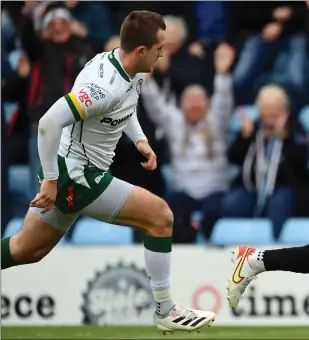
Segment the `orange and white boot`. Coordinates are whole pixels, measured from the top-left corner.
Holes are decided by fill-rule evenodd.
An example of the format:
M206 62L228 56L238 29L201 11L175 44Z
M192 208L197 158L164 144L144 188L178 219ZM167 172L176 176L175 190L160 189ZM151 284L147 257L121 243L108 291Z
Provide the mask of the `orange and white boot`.
M227 297L230 308L236 309L238 305L242 295L247 287L253 279L255 279L257 275L263 271L259 266L252 266L250 262L250 257L256 257L258 253L264 253L258 249L247 246L239 246L232 251L232 255L231 259L234 265L233 273L231 278L229 280L228 291L228 295Z

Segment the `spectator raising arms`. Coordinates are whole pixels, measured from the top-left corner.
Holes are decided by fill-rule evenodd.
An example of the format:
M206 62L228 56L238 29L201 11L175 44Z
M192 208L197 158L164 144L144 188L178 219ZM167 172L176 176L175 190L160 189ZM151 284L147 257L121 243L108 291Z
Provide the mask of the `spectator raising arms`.
M241 112L242 129L238 136L229 149L229 159L232 163L242 166L241 174L235 181L233 190L223 199L222 217L241 217L245 218L266 216L272 221L274 229L274 236L277 238L286 219L293 216L294 210L295 189L308 183L308 173L306 168L307 158L307 147L303 132L300 126L294 126L292 117L289 113L289 105L287 96L283 89L275 85L268 85L260 90L257 99L257 104L260 116L256 123L252 122L245 112Z
M190 215L195 211L201 209L204 215L203 229L207 237L218 216L221 199L229 186L229 173L226 155L227 143L226 135L229 120L233 107L232 83L229 71L234 59L234 50L227 45L220 45L215 53L215 60L216 70L214 94L210 101L205 91L200 85L190 85L183 92L181 96L181 108L177 107L174 100L167 101L154 80L150 78L142 89L142 98L146 111L155 124L163 129L169 146L175 181L175 191L165 198L173 211L175 219L174 230L174 242L193 243L197 232L190 226Z
M37 182L37 170L39 167L39 159L37 149L37 139L38 121L52 105L55 101L70 91L73 85L75 78L82 69L87 61L93 56L93 51L83 39L74 35L71 26L73 20L68 10L64 8L55 8L47 6L44 10L39 32L35 32L32 17L27 20L21 36L22 46L28 55L32 64L31 80L28 95L28 104L27 108L28 114L31 120L30 159L33 177L33 189L36 190L35 186ZM33 191L34 195L38 191Z
M247 104L254 99L252 90L256 85L257 89L262 84L273 82L284 86L293 97L295 104L301 105L305 95L305 70L307 57L306 46L306 39L304 34L306 17L306 9L305 2L301 1L267 1L262 3L255 1L231 2L227 4L230 10L229 17L230 15L228 34L228 39L230 43L237 45L242 48L234 72L234 81L237 104ZM266 76L265 71L270 71Z

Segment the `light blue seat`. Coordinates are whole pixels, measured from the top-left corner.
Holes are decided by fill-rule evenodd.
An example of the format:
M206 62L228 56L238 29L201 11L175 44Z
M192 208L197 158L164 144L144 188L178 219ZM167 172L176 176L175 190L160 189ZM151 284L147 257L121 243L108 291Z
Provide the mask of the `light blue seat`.
M279 243L293 245L302 245L309 244L309 218L293 218L286 221L283 226L281 233L279 237Z
M309 133L309 106L307 106L301 109L299 116L299 120L305 130Z
M28 165L14 165L9 167L9 190L14 194L20 194L24 196L27 200L30 200L34 197L31 197L31 193L30 168Z
M270 221L266 219L221 219L215 224L210 240L213 245L220 246L232 246L244 244L253 245L268 245L274 243L272 225Z
M200 231L197 233L196 242L199 245L205 245L206 243L205 235Z
M4 238L15 235L21 228L23 220L24 219L18 218L14 218L10 220L6 227L3 235L1 236Z
M71 244L70 243L65 235L57 244L56 246L58 247L59 245L59 247L69 245L67 244Z
M234 112L231 118L230 124L230 128L231 138L233 139L239 132L241 128L242 124L240 116L240 112L243 111L251 120L256 121L258 118L258 112L255 106L248 105L246 106L238 107Z
M15 235L21 228L23 221L23 219L19 218L14 218L10 220L2 236L4 238ZM60 246L68 244L67 238L65 237L63 237L57 245L61 245Z
M71 243L77 245L128 245L133 243L133 233L131 228L125 227L117 226L102 222L86 217L80 219L76 224L75 229L73 233Z

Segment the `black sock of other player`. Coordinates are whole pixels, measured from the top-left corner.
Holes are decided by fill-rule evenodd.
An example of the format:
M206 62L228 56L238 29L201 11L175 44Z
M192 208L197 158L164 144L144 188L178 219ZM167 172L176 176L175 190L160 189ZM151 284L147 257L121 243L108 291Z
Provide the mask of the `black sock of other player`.
M285 248L281 249L269 250L264 251L263 257L262 261L264 262L265 270L268 271L288 271L296 273L309 273L309 245L305 245L307 246L299 247Z

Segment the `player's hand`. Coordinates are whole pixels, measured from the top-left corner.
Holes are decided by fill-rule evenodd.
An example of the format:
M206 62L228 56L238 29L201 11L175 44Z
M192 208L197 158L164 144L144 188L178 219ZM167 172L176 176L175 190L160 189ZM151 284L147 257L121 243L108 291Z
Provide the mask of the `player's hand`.
M252 134L254 130L254 125L252 121L249 117L244 111L240 111L241 127L242 136L245 138L249 138Z
M226 74L230 69L235 59L235 51L230 45L226 43L221 43L216 50L214 55L215 59L215 65L216 73L221 74Z
M147 162L142 162L141 164L144 169L149 170L155 170L157 167L157 162L156 158L157 158L154 152L147 141L146 140L142 140L137 143L137 149L147 160Z
M57 191L57 180L50 180L44 179L42 182L40 192L31 202L30 206L39 208L43 209L41 213L45 213L50 210L53 206L56 199Z

